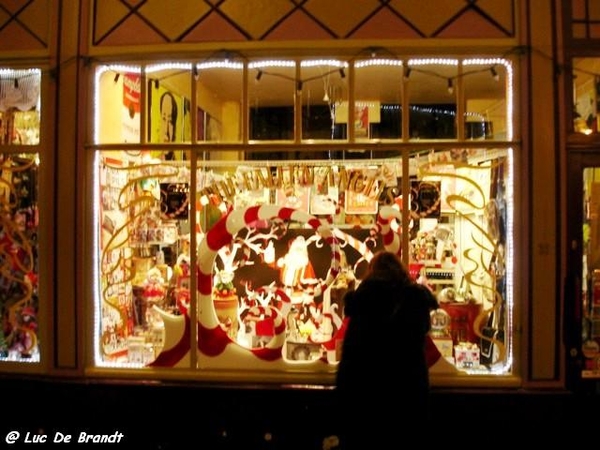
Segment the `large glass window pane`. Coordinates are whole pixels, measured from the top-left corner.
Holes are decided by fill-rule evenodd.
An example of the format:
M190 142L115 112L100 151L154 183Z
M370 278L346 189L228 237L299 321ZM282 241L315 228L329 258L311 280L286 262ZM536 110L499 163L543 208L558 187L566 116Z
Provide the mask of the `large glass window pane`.
M403 74L402 61L395 59L372 58L355 62L355 100L354 123L354 135L356 140L377 139L400 139L402 132L402 113L401 115Z
M295 124L294 115L294 98L296 90L296 62L287 60L266 60L262 61L253 61L249 63L248 103L249 113L249 140L291 141L294 139Z
M40 101L41 71L37 69L16 70L10 69L0 69L0 145L38 145L40 140Z
M197 75L193 76L196 81L197 99L196 113L197 117L197 141L236 143L242 141L242 130L243 126L242 117L243 75L244 59L229 55L223 55L216 58L210 58L197 64Z
M298 83L297 88L301 93L302 105L302 139L324 140L341 139L347 139L348 113L348 91L346 73L346 62L334 60L306 60L301 62L301 79Z
M441 308L432 314L432 336L441 353L459 369L472 373L508 373L512 368L512 269L512 174L510 151L504 150L459 148L415 155L413 163L414 173L410 183L409 213L411 218L409 247L411 267L436 292Z
M147 141L153 143L173 143L192 142L191 90L192 70L191 64L164 64L162 65L150 66L146 67L147 83L147 129L148 133ZM180 159L181 155L176 154L174 150L164 155L168 159Z
M39 308L38 285L38 194L38 167L39 163L37 154L0 154L0 207L2 214L0 221L0 311L4 325L0 331L0 361L22 361L39 362L40 358L38 335L38 316Z
M167 161L166 155L158 155L154 159L147 150L136 154L123 151L97 153L96 171L97 253L96 276L98 280L95 317L96 323L95 362L100 365L141 366L153 363L164 346L171 347L172 341L165 342L162 311L178 315L182 290L190 287L184 284L183 278L190 279L189 262L190 209L189 200L189 169L186 161Z
M409 119L410 139L457 139L456 122L456 92L455 87L458 71L458 61L450 59L410 59L407 64L407 70L411 70L407 83L409 102Z
M506 95L508 83L512 81L511 72L506 69L511 67L503 60L465 60L463 64L462 78L463 82L465 109L464 118L465 130L465 139L485 139L506 140L509 135L507 101Z
M335 370L330 364L339 359L339 331L343 321L343 293L359 283L367 262L378 249L400 250L400 236L408 236L408 254L403 255L415 277L432 288L440 302L440 309L433 314L432 338L449 367L470 373L506 373L511 371L512 345L511 244L512 216L510 152L503 150L461 148L413 154L408 180L401 179L403 158L340 160L321 160L238 162L198 159L194 205L190 205L191 191L189 163L150 158L148 151L135 156L122 151L98 153L98 234L97 363L101 365L155 366L170 367L186 363L190 349L195 347L185 327L197 298L199 368L226 369L254 366L284 371L297 369L299 360L314 372ZM198 298L193 292L190 268L196 260L200 275L197 279ZM406 196L409 228L400 232ZM195 240L197 252L190 251Z

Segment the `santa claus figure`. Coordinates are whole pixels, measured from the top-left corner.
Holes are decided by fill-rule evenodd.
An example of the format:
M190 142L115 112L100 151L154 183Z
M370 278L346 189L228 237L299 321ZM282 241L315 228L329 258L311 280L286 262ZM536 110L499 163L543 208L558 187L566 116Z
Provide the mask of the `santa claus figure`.
M301 289L302 284L310 284L315 282L315 272L309 259L307 242L303 236L298 236L291 241L288 252L284 257L279 259L277 264L280 269L280 280L286 288Z

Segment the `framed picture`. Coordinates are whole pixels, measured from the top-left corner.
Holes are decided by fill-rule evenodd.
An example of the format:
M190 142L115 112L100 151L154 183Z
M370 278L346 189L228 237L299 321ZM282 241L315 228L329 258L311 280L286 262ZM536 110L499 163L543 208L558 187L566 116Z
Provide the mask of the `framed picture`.
M262 188L260 189L252 190L250 191L246 190L236 193L234 200L234 207L237 209L242 209L251 206L256 206L268 204L270 203L270 189L266 188Z
M442 198L440 181L420 181L412 180L411 184L410 213L413 218L439 218L441 214L441 204Z
M356 105L355 108L355 118L354 122L355 126L355 137L368 137L369 133L369 107L366 105Z
M189 217L189 185L186 183L160 183L161 203L161 211L165 218L177 220L187 220Z
M378 210L378 198L371 198L361 193L356 192L351 190L347 190L345 194L345 198L346 202L345 207L346 214L364 215L367 214L377 214Z
M318 193L317 188L313 186L310 196L310 214L315 215L335 215L339 200L339 189L335 186L329 186L326 193Z
M293 208L304 211L308 213L310 204L310 195L311 187L309 186L293 185L295 186L289 186L285 188L277 189L276 194L276 204L285 207Z

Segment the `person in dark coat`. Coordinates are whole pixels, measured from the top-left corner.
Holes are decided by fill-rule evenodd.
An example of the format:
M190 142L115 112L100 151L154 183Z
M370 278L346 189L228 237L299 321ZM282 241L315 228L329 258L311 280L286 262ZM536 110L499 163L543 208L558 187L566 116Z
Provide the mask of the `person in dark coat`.
M341 449L358 448L367 444L371 448L399 448L401 443L418 431L429 419L429 375L425 349L427 336L430 329L430 312L438 307L437 299L428 288L415 282L399 257L392 252L380 251L371 259L367 272L357 289L346 294L344 314L349 318L336 378L336 393L341 419Z

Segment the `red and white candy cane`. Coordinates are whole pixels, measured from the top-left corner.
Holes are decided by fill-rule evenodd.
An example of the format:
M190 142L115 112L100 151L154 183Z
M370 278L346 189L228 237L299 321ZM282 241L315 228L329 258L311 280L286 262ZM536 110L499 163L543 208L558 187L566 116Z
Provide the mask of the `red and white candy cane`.
M382 238L383 244L386 250L400 255L402 250L401 245L400 234L392 229L391 225L395 219L401 225L401 213L390 205L381 207L377 217L377 224Z
M373 253L366 243L357 239L351 235L342 231L338 228L334 228L333 231L334 235L341 241L349 245L357 251L360 256L353 266L354 271L356 271L359 264L363 261L369 261L373 257ZM341 244L342 250L345 245Z

